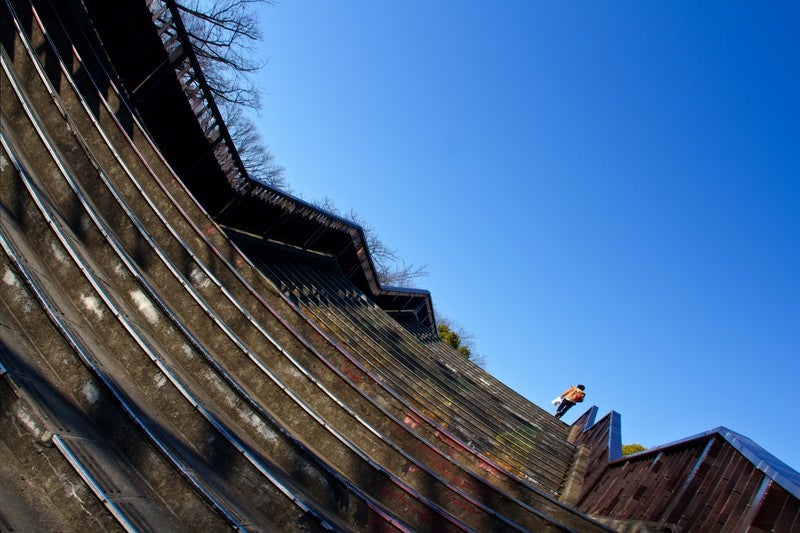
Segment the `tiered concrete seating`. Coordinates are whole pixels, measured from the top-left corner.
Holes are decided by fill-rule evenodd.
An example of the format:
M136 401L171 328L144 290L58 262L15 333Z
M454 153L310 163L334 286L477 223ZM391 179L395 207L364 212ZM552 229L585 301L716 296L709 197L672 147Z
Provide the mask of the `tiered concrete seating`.
M115 90L101 59L75 40L89 36L43 2L37 11L22 0L3 5L5 21L18 20L17 27L4 26L2 87L3 99L2 231L7 271L20 280L19 287L7 283L1 296L14 331L29 332L41 324L40 338L63 345L62 351L38 351L34 342L3 353L7 384L27 393L49 391L77 406L72 413L56 410L57 402L33 401L51 419L94 445L52 437L117 520L154 528L216 529L222 521L241 528L376 529L467 529L598 530L602 527L554 499L571 458L563 424L548 420L547 437L526 441L514 422L491 405L492 388L454 388L436 366L414 364L414 358L427 355L416 338L384 321L388 318L351 308L353 296L339 302L346 310L309 320L260 273L192 199ZM536 487L513 476L482 455L505 430L509 448L524 443L514 454L539 453ZM387 366L400 361L414 373L370 373L371 362L355 340L386 356ZM478 454L446 431L459 416L468 420L457 436L483 439ZM413 397L386 376L434 383L419 397ZM53 384L43 389L28 377L51 372ZM330 290L341 281L334 277L313 282ZM446 395L464 406L437 407ZM334 316L344 324L330 337ZM492 416L480 423L483 403ZM80 468L78 457L96 458ZM97 413L97 397L109 408ZM119 483L131 491L118 495Z
M225 523L169 460L127 414L113 396L82 362L43 308L34 304L36 296L29 291L24 280L5 254L2 269L4 273L3 298L0 319L7 330L0 355L8 370L2 383L3 443L8 455L3 461L5 474L12 474L7 481L24 505L16 501L7 510L8 530L70 530L77 524L94 524L99 529L112 529L115 516L136 529L175 530L180 524L200 529L224 528ZM35 255L29 254L25 260L33 276L46 270L35 263ZM4 220L3 231L9 231L9 221ZM82 504L74 505L77 497Z
M570 466L574 448L566 441L567 427L539 408L530 404L524 406L529 414L527 420L518 415L522 402L507 390L494 391L486 373L441 342L420 342L354 289L336 270L332 263L312 262L273 252L261 265L289 292L293 294L303 308L341 339L389 384L474 448L512 466L516 471L554 493L558 491Z
M109 381L125 381L116 390L139 388L138 394L153 398L145 417L158 420L157 427L178 424L173 430L188 442L202 445L200 449L183 450L188 469L205 471L200 480L219 476L219 459L226 458L231 495L227 495L235 522L262 524L270 523L262 513L247 517L248 510L272 508L276 525L281 513L294 508L298 513L285 517L284 524L296 524L309 508L327 502L332 510L340 507L319 494L320 487L334 493L341 481L334 480L323 484L319 478L307 483L318 491L306 503L288 486L295 482L281 479L275 468L246 447L241 437L250 434L273 437L274 453L292 468L304 467L311 478L315 468L301 457L308 454L297 442L278 443L289 449L283 450L276 444L283 429L279 426L270 429L265 417L238 408L234 393L227 391L213 360L201 357L202 345L189 335L184 324L176 323L156 292L146 286L147 277L168 279L164 271L139 271L137 266L158 264L155 258L166 251L152 247L153 232L140 232L142 221L131 217L130 206L100 192L110 183L94 183L92 204L86 199L87 186L72 179L78 175L91 179L100 166L93 154L104 154L99 144L87 151L75 150L74 142L68 163L60 157L65 153L49 143L66 148L71 140L52 137L73 135L62 123L49 127L52 138L42 135L36 144L34 128L36 116L24 117L25 95L19 94L19 100L4 99L4 113L15 123L15 132L25 137L24 146L9 137L7 159L24 158L30 176L22 176L10 190L17 193L5 203L21 206L17 216L25 221L26 233L38 228L38 249L19 254L22 258L35 253L45 257L55 249L66 263L58 266L57 275L46 275L35 284L53 283L47 301L60 296L78 302L91 302L94 317L78 310L71 322L94 321L92 327L104 330L107 347L93 345L85 350L96 358L87 363L105 367L121 364L119 375ZM4 76L4 94L12 94L13 80ZM350 513L364 514L363 504L354 503ZM26 89L44 98L48 95L31 84ZM79 139L92 143L89 130L83 130ZM51 120L63 120L58 113L42 113ZM21 194L27 187L32 203L25 203ZM92 208L105 207L106 220ZM237 424L246 423L249 430L232 430ZM40 112L47 109L45 101L35 105ZM220 410L214 413L215 402L226 402ZM258 489L271 482L276 490ZM264 499L273 491L279 500ZM170 422L155 413L169 413ZM28 129L21 123L26 117L31 122ZM189 461L196 456L203 457L200 463ZM329 468L324 462L319 465L323 472ZM186 361L196 362L196 366L188 368ZM119 194L112 187L106 194ZM12 175L4 183L15 183ZM40 79L32 74L28 80Z

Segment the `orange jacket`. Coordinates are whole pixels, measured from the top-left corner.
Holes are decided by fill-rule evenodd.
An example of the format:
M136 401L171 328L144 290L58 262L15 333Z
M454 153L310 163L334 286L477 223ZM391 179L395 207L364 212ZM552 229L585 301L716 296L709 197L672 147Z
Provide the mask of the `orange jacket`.
M571 386L561 394L561 397L565 399L574 403L582 402L585 396L585 392L575 386Z

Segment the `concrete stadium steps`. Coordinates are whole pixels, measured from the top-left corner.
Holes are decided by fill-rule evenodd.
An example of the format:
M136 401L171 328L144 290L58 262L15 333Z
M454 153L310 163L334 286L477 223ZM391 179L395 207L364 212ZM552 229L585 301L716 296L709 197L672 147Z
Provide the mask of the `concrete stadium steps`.
M98 522L94 529L112 529L113 513L128 525L139 530L175 530L181 527L204 528L226 528L225 522L186 482L135 426L98 381L77 361L64 337L56 330L4 253L2 267L4 283L0 297L0 320L7 329L0 350L0 360L7 369L3 392L8 391L13 403L3 406L3 416L16 418L0 433L17 461L23 464L35 464L36 456L49 456L46 467L30 467L24 476L37 479L31 486L44 491L30 508L40 505L51 530L69 530L70 524ZM38 513L28 512L15 505L18 510L11 519L36 519ZM57 464L68 461L72 465L70 473ZM75 517L75 511L85 509L89 516ZM39 527L18 527L17 530L39 530ZM9 221L4 221L4 232L9 232ZM14 463L4 460L3 465L11 467ZM34 458L25 457L34 449ZM61 457L53 458L54 452L60 453ZM67 501L52 503L59 498Z
M544 493L503 470L450 437L445 428L430 423L426 416L409 405L401 403L398 411L393 389L380 386L376 392L373 387L365 388L371 382L383 383L351 356L346 352L327 354L333 364L343 369L343 377L347 377L349 386L357 386L372 395L377 394L377 401L384 412L384 420L378 419L378 427L384 427L390 416L418 433L424 432L427 442L450 454L450 464L434 460L435 471L444 476L455 475L455 481L461 488L470 486L468 476L480 476L499 488L508 496L514 498L567 527L582 530L591 530L599 526ZM241 242L251 257L264 259L263 246L254 244L247 238ZM395 442L404 442L395 431L385 431L384 435L391 435ZM423 449L415 454L416 458L428 458L429 452ZM479 485L472 494L480 494L495 489L485 488L481 490ZM339 398L344 397L343 389L335 387ZM457 478L458 470L462 470L461 479ZM506 511L509 517L514 516L511 511ZM496 502L497 509L505 509ZM365 409L358 414L370 412ZM270 269L262 265L266 272ZM340 341L333 339L338 346ZM323 328L328 328L322 323Z
M228 286L227 282L226 285L227 286ZM191 207L187 208L188 209Z
M524 447L540 449L545 453L563 453L568 427L545 411L504 386L500 387L498 382L489 374L437 338L431 342L422 342L423 350L412 340L406 337L406 342L420 353L420 359L427 364L425 372L439 371L438 375L449 385L472 398L472 404L478 407L480 411L492 413L510 429L507 434L510 440L515 440ZM371 306L366 306L361 299L354 299L351 296L350 301L356 304L354 309L367 320L375 321L387 328L398 329L398 325L394 323L381 311ZM567 449L571 455L574 448L568 445ZM405 333L401 329L399 334L405 337ZM531 432L532 428L540 431Z
M463 484L463 481L460 483ZM388 464L388 461L387 462Z
M167 349L162 346L157 346L158 341L154 340L160 337L164 338L168 335L163 330L159 332L150 332L149 339L147 333L140 333L141 337L136 339L135 344L140 344L140 346L136 346L120 347L119 349L110 351L121 355L130 356L135 353L143 351L152 352L147 354L150 359L155 359L156 354L181 354L187 351L185 344L182 349L175 347L171 349ZM223 431L221 435L216 435L215 431L222 431L218 428L207 427L209 422L215 425L210 421L207 423L201 420L196 420L196 416L194 421L181 425L180 431L195 435L198 443L203 443L207 438L212 437L222 442L227 438L231 440ZM104 274L99 274L100 283L111 286L115 288L108 291L119 290L125 295L126 289L119 275L120 265L121 264L118 258L115 263L109 262L113 260L106 259L110 264L106 267L110 270ZM164 317L155 317L152 313L159 313L154 306L147 306L146 309L138 311L128 307L121 311L115 311L114 314L127 317L139 315L139 319L134 321L139 325L148 324L148 320L158 320L160 324L168 323L169 319L164 320ZM140 359L136 362L132 359L127 365L126 371L133 371L134 375L128 377L133 380L138 379L144 379L145 367L153 363L141 356L145 354L138 353ZM258 499L253 500L251 496L251 502L247 505L243 505L240 507L246 507L250 506L254 509L261 507L269 508L272 505L276 505L278 510L298 508L290 502L281 503L275 502L268 504L265 500L258 504ZM150 394L155 394L159 397L155 398L161 402L164 398L164 389L159 390L158 386L154 387L154 382L149 382L145 381L141 386L141 393L145 395ZM92 236L89 228L82 224L81 230L86 233L86 242L88 243L100 241L102 246L102 237ZM258 494L258 489L259 484L265 484L260 480L244 489L238 492L245 494ZM230 454L235 459L240 456L238 448L242 446L234 440L229 444L233 447L225 453ZM265 467L260 464L249 465L245 463L241 467L242 469L255 468L262 471ZM200 403L204 406L209 405L213 405L213 401L207 398L203 398L201 402L192 400L188 403ZM102 267L97 264L93 264L86 269L94 272L98 272L102 271ZM255 520L247 520L245 521L256 523L267 523L264 516L257 516ZM192 420L188 413L183 417L178 417L175 422L182 422ZM286 523L295 523L300 520L296 515L286 519ZM313 503L317 501L325 503L327 502L320 494L316 494L316 498L312 499ZM251 426L258 425L251 418L245 417L245 421ZM66 210L72 212L71 214L75 217L75 205L65 207ZM208 467L207 472L213 479L214 473L214 467ZM79 215L78 218L84 222L84 224L88 221L90 217ZM257 481L260 476L260 474L254 472L249 476ZM162 375L155 383L157 385L166 383ZM116 324L112 321L108 326L109 332L113 332L113 328ZM73 235L67 239L76 243L80 240ZM40 163L46 160L46 157L35 157L34 159ZM128 298L118 295L115 300L122 302ZM27 215L33 212L31 208L23 211ZM178 387L182 393L186 386L181 384ZM339 505L330 505L329 509L338 509ZM102 252L96 252L97 258L102 259ZM224 401L230 401L230 396L223 395ZM31 149L32 145L29 138L26 147ZM205 376L209 374L207 370L205 373L201 372L198 376ZM70 201L65 197L68 193L61 191L64 196L64 201ZM175 397L173 401L180 403L182 399ZM42 225L41 231L46 232L47 226ZM81 294L71 294L76 300ZM40 253L45 254L49 251L43 248ZM320 487L319 480L315 480L315 486ZM108 338L112 341L115 337L112 333ZM162 406L169 412L169 404ZM211 391L217 390L212 388L204 390L204 392ZM54 180L49 180L51 186L55 185ZM87 287L82 287L87 290L87 294L92 294ZM293 466L298 467L303 463L298 462ZM247 434L247 432L240 429L240 434ZM83 251L81 255L91 255L87 252ZM134 290L128 290L128 294L134 294ZM65 294L70 294L66 290L66 288L62 288ZM99 297L92 295L92 297L100 301ZM136 375L135 370L144 373ZM151 343L154 347L144 346ZM189 405L190 410L194 408L194 405ZM201 389L195 385L192 389ZM354 514L361 514L355 511L351 509ZM196 440L189 438L190 443ZM259 425L257 429L264 431ZM203 437L205 431L209 434ZM216 417L209 418L221 418L218 414ZM4 113L10 110L4 109ZM156 408L156 412L162 409ZM276 516L281 513L275 512ZM13 110L9 112L13 115ZM65 252L61 251L62 256ZM127 305L123 302L122 306ZM369 512L364 515L368 516ZM46 233L42 234L46 237ZM68 288L74 289L72 286ZM135 385L127 383L131 386ZM124 336L124 333L119 333ZM90 296L83 296L85 298Z
M498 413L500 418L505 419L511 415L510 426L529 424L549 429L545 435L556 437L558 441L563 441L569 431L562 422L557 421L548 413L498 381L492 376L445 344L435 335L429 332L427 340L414 335L424 346L420 363L425 366L425 372L441 376L449 388L455 388L470 397L481 410ZM397 323L376 307L366 303L360 295L345 283L343 287L338 288L331 286L341 298L353 305L353 309L369 323L373 323L390 331L398 331ZM420 351L418 344L410 340L399 329L401 337L410 349Z
M120 527L111 515L83 482L78 474L46 437L43 442L31 434L29 427L31 416L26 402L20 399L7 381L0 377L0 460L3 466L0 470L0 531L48 531L68 530L69 524L82 523L93 529L115 531Z
M416 515L424 514L425 513L421 513L417 512ZM487 516L491 516L491 513L487 513L486 512ZM463 513L463 509L461 509L459 514ZM481 519L485 520L487 518L485 517ZM501 518L503 517L498 517ZM96 189L95 192L96 193ZM94 195L96 196L96 194Z
M61 48L63 49L61 53L62 57L69 52L69 42L65 39L54 39L62 43L64 43ZM87 72L92 71L92 68L87 68L81 67L76 69L78 73L84 74ZM111 107L116 109L115 113L118 118L123 110L120 106L114 106L112 101ZM50 31L51 36L57 35L57 32ZM157 161L153 162L153 167L157 166L159 157ZM136 128L133 128L134 132L140 131ZM127 154L123 151L122 155L123 157ZM87 95L84 93L83 97L86 99ZM157 201L160 197L156 194ZM191 209L191 205L189 205L187 209ZM89 94L88 96L91 97L95 95ZM114 100L112 93L111 95L112 100ZM83 85L87 85L84 81ZM105 129L108 131L109 127Z
M400 349L416 354L424 375L437 377L447 395L456 394L467 398L455 404L473 409L480 416L493 415L503 431L498 434L503 441L503 448L518 447L523 455L530 456L532 452L539 452L546 462L554 455L563 454L566 450L570 457L575 449L570 445L564 446L567 427L537 406L525 405L527 417L511 407L514 396L508 395L502 396L491 389L492 383L484 378L487 374L441 341L420 346L417 339L407 335L394 321L379 309L366 303L358 294L338 290L339 299L334 306L341 305L341 309L353 309L351 315L357 319L366 331L386 331L392 336L398 335L403 341L394 343ZM341 279L335 275L331 280L337 281ZM336 288L329 283L330 290ZM351 306L344 305L347 301Z
M481 405L475 405L475 393L480 391L476 385L465 391L463 386L454 383L453 374L445 375L432 358L431 353L412 336L406 332L404 337L398 326L391 324L391 319L381 320L382 312L370 304L364 304L361 296L355 293L351 299L341 296L352 289L343 278L325 268L312 269L307 262L291 261L282 265L277 258L271 258L270 263L264 265L278 280L286 284L317 319L323 322L386 377L393 387L403 389L431 414L453 431L460 431L463 439L483 452L491 452L499 448L503 451L496 455L506 458L510 449L517 445L515 459L527 467L526 473L536 472L539 482L554 492L558 490L571 463L574 447L567 442L563 424L547 416L544 421L550 425L543 431L538 427L532 427L536 435L542 435L536 445L515 433L517 421L504 412L498 413L493 421L485 416L492 410L482 411L480 407L488 407L491 401L484 397ZM540 464L532 463L530 452L542 452L548 452L540 455Z
M256 248L258 247L254 247L250 251L254 257L260 253L262 257L270 257L261 265L268 273L271 267L274 269L279 262L268 252L263 251L259 252ZM326 322L324 317L320 319L326 328L332 330L330 323ZM513 488L507 488L506 490L510 493L515 493ZM297 271L293 269L299 265L295 265L290 270L296 275ZM282 276L275 276L276 283L280 283L279 278ZM561 427L564 425L559 422L557 427ZM548 419L553 419L548 414ZM266 266L268 262L270 266ZM302 271L302 268L298 269Z
M158 359L158 348L134 324L137 313L102 277L102 268L85 259L86 253L76 236L69 233L65 222L52 213L43 213L36 219L36 206L28 205L22 220L27 231L36 234L37 240L24 242L22 235L7 224L2 228L4 237L14 236L11 246L17 267L25 268L20 256L28 262L36 261L35 269L27 269L25 274L50 312L50 320L57 320L63 336L67 334L85 362L116 397L128 398L130 414L136 418L181 467L183 476L192 471L205 493L210 494L237 524L272 524L277 527L304 521L307 511L292 504L295 497L288 497L283 486L268 487L263 474L264 465L240 452L241 447L209 408L210 400L191 396L185 387ZM279 511L267 517L256 510L275 505ZM47 201L39 198L40 205Z
M182 292L180 287L165 287L164 293L179 294ZM282 410L286 411L286 400L281 401L281 398L267 398L272 401L268 403L280 403L282 406ZM436 484L436 480L427 479L423 479L422 482L417 483L421 486L424 486L432 484ZM325 435L318 435L307 436L308 439L319 443L321 436L323 442ZM488 513L488 509L484 509L483 511L477 513L481 518L479 519L484 520L492 514ZM179 350L179 346L175 346L171 349L164 350L168 353L174 353ZM298 423L302 426L307 426L308 422L307 420L303 420L300 416ZM253 375L255 372L251 372L244 371L240 372L244 375ZM324 446L326 452L331 453L330 451L333 446ZM390 462L388 458L384 457L382 462L387 464ZM192 375L197 375L202 372L195 371L193 372L188 372ZM121 206L117 206L117 211L125 211L125 209L120 209ZM93 191L96 197L99 189L94 189ZM225 354L226 350L223 346L220 351ZM159 277L159 276L151 274L150 278L155 278ZM402 499L402 495L395 495L397 499ZM416 516L419 516L425 513L421 513L417 510ZM372 478L376 475L373 471L373 474L368 477ZM459 514L463 514L464 510L462 507ZM469 504L469 500L464 500L468 506ZM403 467L403 464L397 467L398 469ZM336 416L332 415L329 417L332 419ZM234 349L235 351L236 347L228 347ZM133 292L131 289L127 292ZM374 479L372 482L374 486ZM178 307L182 307L179 304ZM278 385L282 385L279 382ZM367 447L365 444L365 450ZM376 477L380 477L379 475Z
M523 423L530 423L549 428L552 435L566 435L569 431L563 422L555 420L550 412L535 404L498 380L492 375L454 351L427 328L423 328L419 323L414 324L404 323L403 327L409 331L431 350L431 352L461 373L469 380L486 391L501 410Z
M51 201L61 202L77 234L92 252L82 252L104 267L106 272L101 279L119 293L133 294L136 284L153 287L149 296L153 300L164 298L159 323L174 321L168 331L149 331L146 335L179 381L202 398L202 405L216 405L221 408L212 415L220 419L240 417L238 421L226 421L254 450L261 446L243 416L224 405L227 398L238 394L245 413L273 423L276 429L291 428L292 416L284 420L272 419L264 404L286 418L286 407L292 405L286 394L264 392L253 367L268 360L270 369L284 376L273 381L279 387L284 380L310 401L319 401L319 385L308 376L296 377L312 367L331 385L341 384L342 374L334 374L308 342L284 322L284 317L267 306L246 284L252 283L269 293L275 290L258 278L231 244L190 200L183 189L172 180L161 159L134 125L123 129L114 119L125 113L121 106L110 113L101 105L92 110L104 135L92 133L91 117L80 109L87 97L77 98L55 69L48 72L60 89L63 109L82 138L80 149L86 153L70 153L69 162L83 182L77 186L90 195L92 203L119 240L118 244L141 268L141 278L129 273L125 282L119 280L120 254L102 233L82 226L92 217L81 213L69 190L62 185L52 196ZM450 505L452 516L463 514L464 505L473 507L473 527L481 527L499 519L498 524L510 525L502 515L480 517L471 498L454 494L454 487L440 482L434 462L442 464L441 457L432 456L431 463L417 464L410 475L401 471L409 466L403 462L431 453L421 439L411 439L404 426L389 419L355 387L358 383L347 381L344 390L349 391L356 410L337 409L337 396L330 396L314 406L324 424L343 426L348 436L338 437L338 452L331 452L328 445L317 451L327 464L337 465L336 454L354 453L364 463L372 462L401 472L395 475L368 467L363 477L372 477L379 471L385 482L438 487L430 490L430 496L445 490L449 495L442 504ZM518 513L520 522L545 527L551 523L514 502L503 503L504 495L492 491L493 496L482 496L487 506L482 513L491 515L490 509L506 507L509 514ZM289 317L293 325L329 353L342 357L323 337L277 295L270 295ZM43 113L44 119L52 120L47 130L67 151L74 150L59 113ZM304 439L320 444L319 434L307 429L310 411L298 412L294 431ZM551 506L559 520L587 525L585 518L545 500L543 506ZM363 410L371 414L372 422L355 425L344 420ZM36 109L47 107L47 95L30 86ZM193 382L192 375L216 373L216 377L203 383ZM139 310L138 326L147 329L149 311ZM137 144L125 146L124 130L140 140ZM468 492L486 492L486 487L470 481ZM392 429L384 433L372 434L369 423ZM193 357L177 357L185 345L191 345ZM89 71L73 58L71 69L81 73ZM410 518L433 511L414 506ZM96 178L98 168L102 168L109 183L100 183ZM22 66L26 82L33 74L32 68ZM199 301L214 301L213 309L206 310ZM349 459L339 458L338 469L354 459L352 455ZM385 434L406 442L397 447ZM376 486L366 479L361 486L370 489ZM330 484L339 482L335 475L328 472ZM137 364L146 366L146 359L140 354ZM53 56L44 51L52 70ZM295 359L287 358L289 352L302 354ZM146 394L146 384L138 383L141 393ZM128 210L138 213L137 219L129 218ZM40 40L36 49L45 50L44 42ZM324 470L320 462L304 457ZM208 285L204 281L213 278L219 281ZM241 354L256 354L247 361ZM378 390L377 397L392 397ZM401 497L409 498L408 490L400 492ZM381 499L391 500L391 491ZM239 270L233 272L229 259ZM532 502L541 497L533 492ZM302 410L303 402L293 399ZM263 322L269 326L252 327ZM126 313L137 314L131 307ZM115 154L111 146L120 147ZM162 168L162 175L153 168Z
M517 439L525 447L532 447L547 452L552 450L553 446L560 448L570 432L570 426L555 418L551 413L531 402L484 370L453 350L428 330L423 331L419 324L402 324L408 331L422 342L431 354L425 360L433 360L438 367L445 366L447 375L455 374L459 376L457 382L466 382L469 388L476 387L485 391L488 397L482 401L493 405L500 417L512 419L516 429L522 429L522 435L515 435L513 431L508 436L513 440ZM533 439L527 439L532 434L524 430L530 426L538 427L544 430L536 433Z

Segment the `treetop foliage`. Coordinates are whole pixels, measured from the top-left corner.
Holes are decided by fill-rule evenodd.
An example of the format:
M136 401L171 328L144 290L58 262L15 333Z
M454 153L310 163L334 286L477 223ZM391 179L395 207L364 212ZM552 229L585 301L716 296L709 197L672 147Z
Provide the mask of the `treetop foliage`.
M637 443L633 443L635 444L630 444L622 445L622 452L623 456L625 456L640 452L646 450L646 447Z
M447 317L441 316L435 312L437 316L437 332L441 340L447 344L479 366L484 367L486 363L486 357L478 352L474 349L473 335L465 330L461 325L456 323Z
M469 358L471 352L469 348L461 344L461 338L459 334L449 328L446 324L440 323L437 327L440 339L466 357Z

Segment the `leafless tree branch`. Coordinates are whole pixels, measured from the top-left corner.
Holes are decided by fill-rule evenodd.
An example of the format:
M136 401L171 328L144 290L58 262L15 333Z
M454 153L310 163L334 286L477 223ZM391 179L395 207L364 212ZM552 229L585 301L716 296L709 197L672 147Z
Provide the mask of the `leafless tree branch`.
M255 46L262 38L256 6L260 4L270 4L269 0L225 0L219 1L197 0L185 0L176 3L194 51L216 100L254 108L258 108L260 104L260 92L246 76L264 67L265 61L256 61Z
M312 203L329 212L347 219L359 225L363 229L371 257L373 258L380 283L384 285L402 286L407 287L412 286L417 279L427 276L427 265L420 266L412 264L407 264L401 260L396 251L379 238L375 230L359 213L352 209L344 215L328 196L319 201Z

